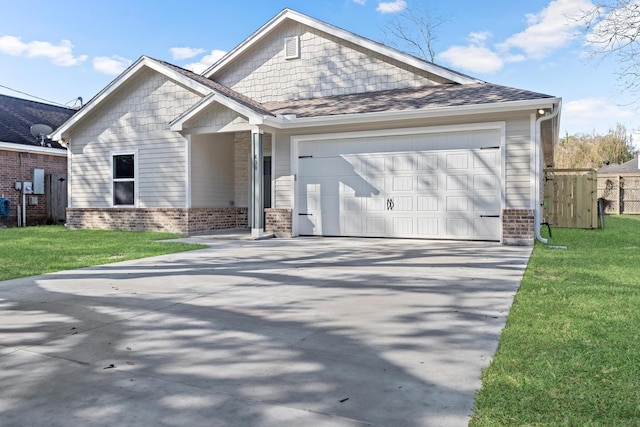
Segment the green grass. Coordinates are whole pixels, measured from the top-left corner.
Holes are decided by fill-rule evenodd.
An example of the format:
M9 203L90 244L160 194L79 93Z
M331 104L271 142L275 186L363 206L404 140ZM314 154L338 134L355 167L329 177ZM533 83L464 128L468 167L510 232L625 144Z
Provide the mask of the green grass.
M152 232L133 232L102 230L68 230L61 226L43 226L41 227L32 227L0 229L0 280L6 280L51 272L153 256L202 248L207 246L170 242L156 242L160 240L181 237L175 234Z
M470 426L640 426L640 217L606 217L605 230L554 229L549 244L568 246L568 251L553 249L537 244L510 312L495 358L482 375L482 387L476 395L475 413Z

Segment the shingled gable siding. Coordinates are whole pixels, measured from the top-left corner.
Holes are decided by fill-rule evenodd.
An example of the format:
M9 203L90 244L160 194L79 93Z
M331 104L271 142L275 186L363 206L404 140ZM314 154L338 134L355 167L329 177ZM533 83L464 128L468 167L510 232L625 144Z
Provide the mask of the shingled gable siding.
M76 129L72 129L70 137L72 180L71 208L108 208L112 206L111 193L112 178L111 165L112 152L123 152L137 150L139 170L137 178L140 208L185 207L185 166L186 146L185 139L178 134L169 130L168 123L200 99L200 95L191 92L155 71L148 70L129 82L108 100Z
M414 69L394 61L388 63L378 54L368 51L330 35L294 22L289 22L276 30L236 61L229 69L213 77L216 81L233 89L262 103L302 98L309 98L421 86L443 83L442 79L420 70ZM300 36L300 59L286 60L284 50L284 39L291 36Z

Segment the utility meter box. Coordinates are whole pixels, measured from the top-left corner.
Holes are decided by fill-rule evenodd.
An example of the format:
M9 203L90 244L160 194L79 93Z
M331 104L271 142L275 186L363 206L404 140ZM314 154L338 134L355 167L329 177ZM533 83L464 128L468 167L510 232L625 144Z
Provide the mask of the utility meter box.
M22 190L23 194L33 194L33 183L31 182L23 182L22 185Z
M44 174L44 169L34 169L33 172L33 186L32 190L33 190L32 194L36 194L43 195L45 191L44 190L44 183L45 179Z

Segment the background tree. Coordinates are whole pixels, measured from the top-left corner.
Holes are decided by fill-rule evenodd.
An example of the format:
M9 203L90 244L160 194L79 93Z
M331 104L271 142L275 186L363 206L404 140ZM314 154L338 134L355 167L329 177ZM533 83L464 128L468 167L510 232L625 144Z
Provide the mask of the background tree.
M601 135L594 132L592 135L583 134L570 136L561 139L555 150L555 168L591 168L598 169L603 166L604 162L617 163L621 164L634 158L638 153L631 140L625 126L618 123L614 129L610 129L606 135Z
M598 3L581 18L584 24L586 41L591 50L592 56L614 56L617 60L618 66L617 75L622 87L638 99L640 95L640 2L636 0L610 0Z
M424 3L419 3L417 6L413 5L399 13L393 14L385 24L382 29L384 36L383 43L428 61L434 63L436 53L434 45L437 40L437 28L448 21L427 8L429 7Z

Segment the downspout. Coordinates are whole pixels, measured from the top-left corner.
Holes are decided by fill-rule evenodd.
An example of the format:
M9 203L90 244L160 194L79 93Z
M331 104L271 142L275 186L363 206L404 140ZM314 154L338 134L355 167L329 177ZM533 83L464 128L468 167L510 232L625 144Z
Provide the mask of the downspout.
M560 99L558 104L551 114L542 116L537 119L535 128L536 134L535 141L536 145L535 150L535 194L534 198L535 202L534 213L534 235L537 240L545 244L546 244L548 240L542 237L540 231L541 226L540 221L540 216L541 205L540 197L542 168L541 167L542 152L541 137L541 123L544 121L551 120L558 116L561 110L562 102Z

